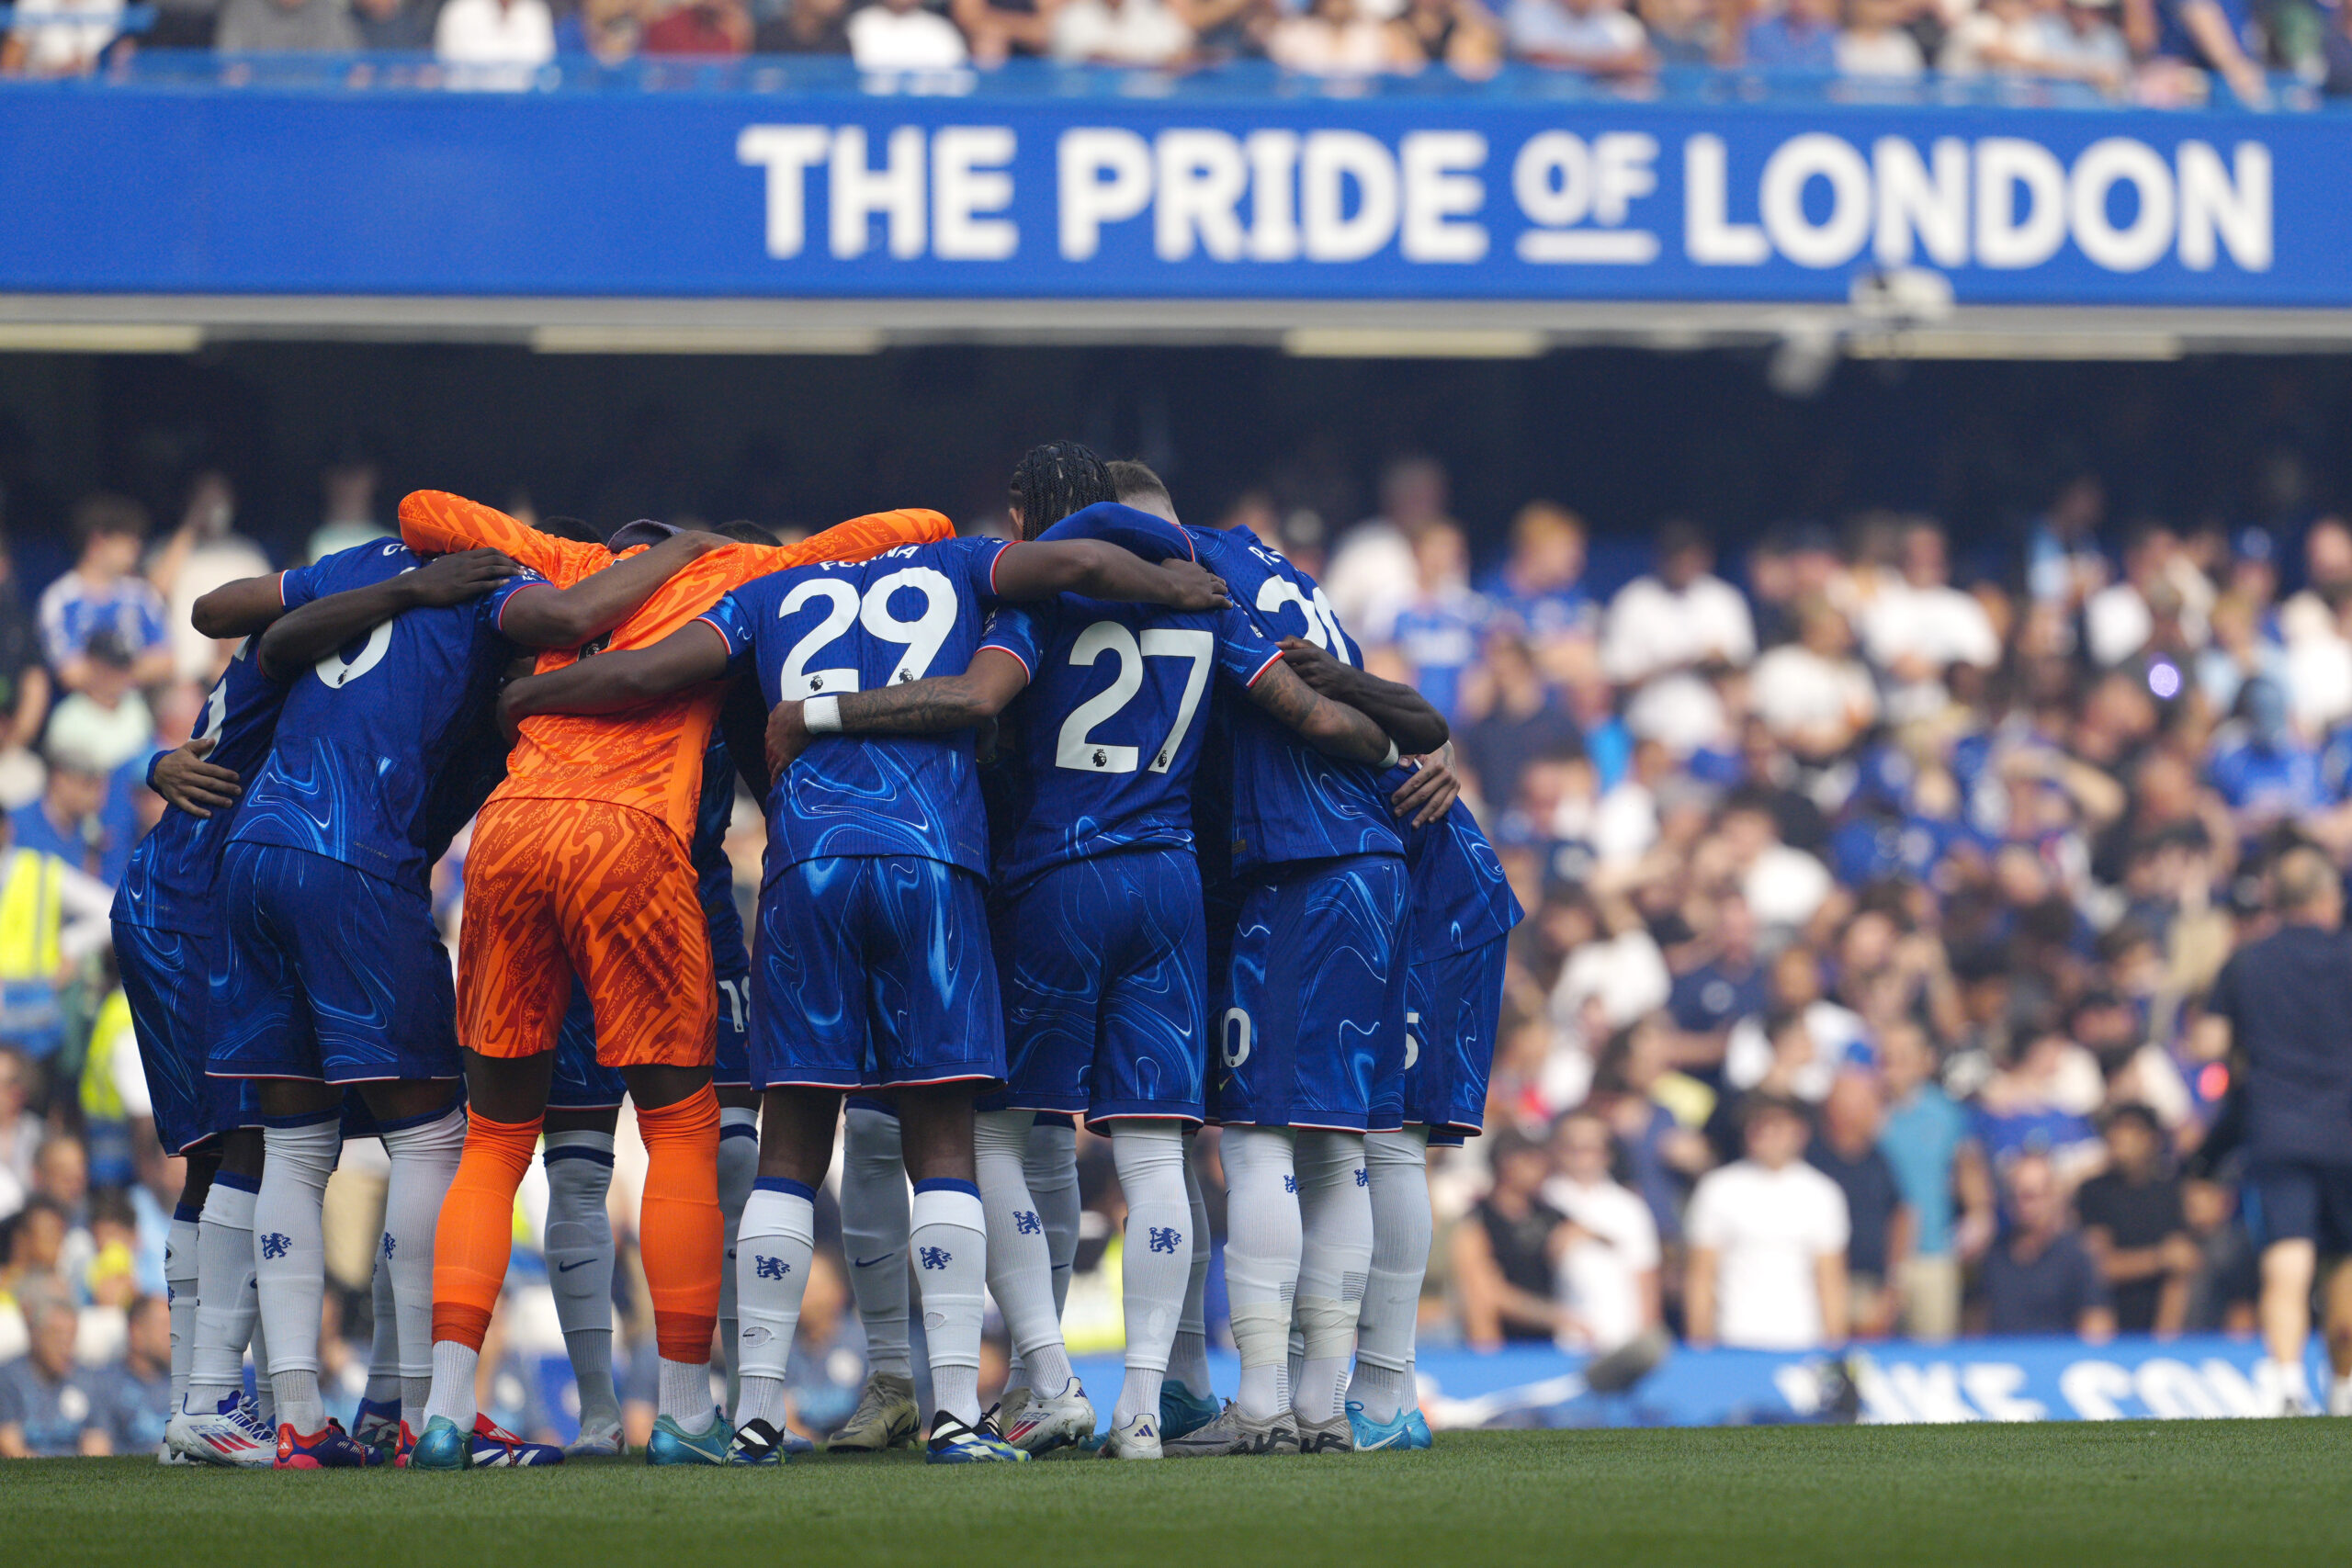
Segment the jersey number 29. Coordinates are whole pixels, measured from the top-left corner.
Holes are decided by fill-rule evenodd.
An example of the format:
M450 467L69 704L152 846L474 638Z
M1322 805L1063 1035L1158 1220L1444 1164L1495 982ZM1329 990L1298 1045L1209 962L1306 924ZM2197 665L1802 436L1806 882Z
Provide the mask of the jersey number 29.
M862 596L853 583L834 579L816 578L795 588L779 605L778 617L788 616L822 599L828 606L822 620L791 648L781 671L780 701L794 701L829 693L853 693L861 689L860 671L854 666L808 671L809 660L836 642L856 620L869 636L906 649L885 683L900 683L922 678L956 626L957 606L953 583L939 570L920 567L899 570L876 581ZM918 592L923 596L923 611L913 620L902 620L890 610L891 596L902 590Z

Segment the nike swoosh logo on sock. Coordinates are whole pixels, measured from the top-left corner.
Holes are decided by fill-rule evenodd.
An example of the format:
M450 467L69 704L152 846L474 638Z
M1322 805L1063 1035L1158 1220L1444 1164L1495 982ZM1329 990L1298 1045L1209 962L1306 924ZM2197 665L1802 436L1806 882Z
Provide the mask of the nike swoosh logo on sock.
M558 1272L568 1272L577 1268L584 1266L594 1259L581 1259L567 1263L559 1263L558 1268Z
M854 1266L860 1268L871 1267L885 1262L897 1254L887 1253L872 1258L861 1258L854 1259Z

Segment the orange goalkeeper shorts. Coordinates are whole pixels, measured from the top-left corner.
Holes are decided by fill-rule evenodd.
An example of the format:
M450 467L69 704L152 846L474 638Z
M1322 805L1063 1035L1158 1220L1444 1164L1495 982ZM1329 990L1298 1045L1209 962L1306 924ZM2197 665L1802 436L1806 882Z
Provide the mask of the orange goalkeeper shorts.
M658 815L607 802L526 799L490 802L479 816L465 867L465 899L459 945L458 1031L461 1044L488 1057L521 1057L552 1050L576 974L595 1009L597 1060L608 1068L644 1066L709 1066L714 1061L716 1006L708 933L687 848Z

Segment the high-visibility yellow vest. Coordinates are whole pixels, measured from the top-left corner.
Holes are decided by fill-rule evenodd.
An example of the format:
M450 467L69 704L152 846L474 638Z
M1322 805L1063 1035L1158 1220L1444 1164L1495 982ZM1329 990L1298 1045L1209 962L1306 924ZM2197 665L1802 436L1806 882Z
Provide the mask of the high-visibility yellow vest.
M61 893L66 863L51 853L17 847L6 853L5 876L0 876L0 981L54 978L62 965L60 937L63 921Z
M100 1122L119 1122L126 1120L126 1111L114 1066L114 1052L119 1049L136 1049L132 1035L130 1009L125 991L118 986L102 1005L94 1024L79 1087L82 1110L86 1120Z

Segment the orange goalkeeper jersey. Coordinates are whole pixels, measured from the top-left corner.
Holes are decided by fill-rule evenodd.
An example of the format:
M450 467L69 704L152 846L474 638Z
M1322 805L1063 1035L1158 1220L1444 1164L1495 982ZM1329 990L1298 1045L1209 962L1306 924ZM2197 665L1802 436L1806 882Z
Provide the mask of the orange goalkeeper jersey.
M691 842L707 749L721 699L718 686L709 683L609 716L539 715L524 719L506 778L492 799L589 799L616 802L654 814ZM853 518L797 545L779 547L738 543L705 554L677 572L608 637L610 649L642 649L678 630L738 585L772 572L822 560L865 561L888 548L949 538L955 530L944 516L927 510L902 510ZM421 552L439 553L484 547L499 549L565 588L616 560L605 547L545 535L496 510L447 492L416 491L403 498L399 513L404 542ZM578 657L571 649L541 651L537 667L542 672L563 667Z

